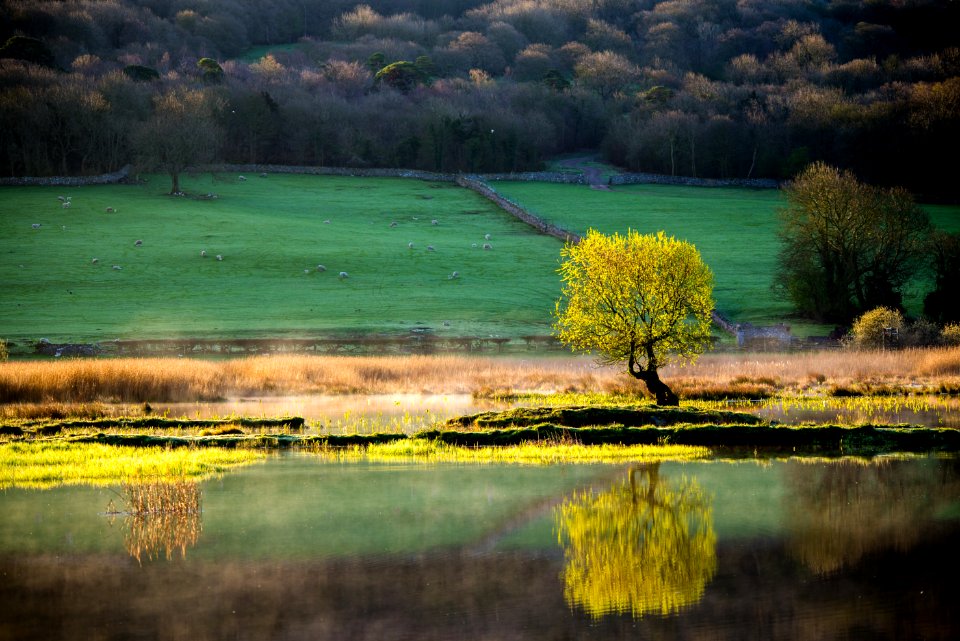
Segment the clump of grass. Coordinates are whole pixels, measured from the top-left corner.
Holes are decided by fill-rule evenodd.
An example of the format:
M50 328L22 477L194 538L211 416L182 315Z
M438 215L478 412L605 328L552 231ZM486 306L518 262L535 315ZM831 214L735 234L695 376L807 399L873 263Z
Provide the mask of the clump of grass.
M56 441L12 442L0 445L0 489L11 487L25 487L46 488L67 484L109 485L131 478L202 478L221 473L234 466L252 463L266 457L263 452L247 449L200 448L118 447L94 443L74 443L63 440Z
M199 485L194 481L182 477L177 479L161 480L132 479L122 483L121 488L126 512L133 515L176 514L200 513L201 492Z
M97 419L115 415L125 409L124 406L110 406L102 402L96 401L94 402L68 403L59 402L37 403L14 403L0 405L0 420L20 419L25 420L38 420L42 419L55 420L70 418Z

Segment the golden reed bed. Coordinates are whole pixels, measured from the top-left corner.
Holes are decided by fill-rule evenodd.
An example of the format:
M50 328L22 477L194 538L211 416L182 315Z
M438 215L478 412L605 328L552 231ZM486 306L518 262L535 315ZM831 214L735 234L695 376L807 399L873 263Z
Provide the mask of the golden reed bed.
M188 402L252 396L420 393L485 395L516 392L596 392L642 394L645 387L625 374L625 368L597 368L589 358L562 357L502 358L438 355L428 356L343 357L339 356L262 356L220 361L169 358L81 360L0 363L0 403ZM960 391L960 348L878 352L842 351L769 354L714 353L703 356L695 365L663 369L663 379L689 398L709 389L749 392L753 388L800 393L811 388L863 386L948 391Z

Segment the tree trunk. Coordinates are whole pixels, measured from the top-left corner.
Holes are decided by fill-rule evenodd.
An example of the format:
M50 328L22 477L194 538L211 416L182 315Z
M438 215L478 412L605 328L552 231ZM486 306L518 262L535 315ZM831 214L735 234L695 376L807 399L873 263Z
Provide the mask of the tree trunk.
M170 195L177 195L180 193L179 178L179 172L175 171L170 171L171 181L171 190Z
M655 397L658 406L679 406L679 399L675 393L664 383L659 378L655 362L651 359L648 364L646 369L639 369L631 351L628 367L629 373L634 377L644 382L649 390Z

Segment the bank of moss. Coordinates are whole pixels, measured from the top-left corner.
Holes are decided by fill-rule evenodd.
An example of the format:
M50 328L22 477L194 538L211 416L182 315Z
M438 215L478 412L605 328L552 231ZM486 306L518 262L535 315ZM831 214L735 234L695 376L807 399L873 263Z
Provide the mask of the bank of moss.
M306 419L299 417L256 418L197 419L154 417L120 417L116 418L82 419L59 419L35 421L11 421L0 424L0 435L33 437L57 435L70 430L112 430L125 431L148 430L207 430L214 431L232 427L249 430L266 431L272 430L303 431Z
M750 413L721 410L708 410L683 407L659 407L651 405L525 407L496 412L492 411L452 418L443 425L448 428L484 428L525 427L548 423L571 427L581 427L603 425L621 425L630 427L653 426L666 426L684 424L761 424L764 420Z

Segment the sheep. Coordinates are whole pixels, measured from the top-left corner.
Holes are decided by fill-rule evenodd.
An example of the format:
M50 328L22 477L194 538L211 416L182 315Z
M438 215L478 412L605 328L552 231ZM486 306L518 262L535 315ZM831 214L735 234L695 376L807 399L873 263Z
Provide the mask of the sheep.
M345 279L349 278L349 274L347 272L343 271L340 271L338 277L341 279Z
M57 199L61 202L66 202L66 198L63 196L57 196Z
M325 272L327 269L324 265L320 264L318 264L316 268L316 271L319 272Z
M486 240L490 240L491 239L491 235L488 233L487 232L484 236L485 241Z
M330 224L330 220L328 219L327 219L323 221L323 224Z
M115 213L116 211L115 207L109 206L105 208L105 212L108 213Z
M39 229L41 228L41 224L37 223L35 223L31 225L32 229Z
M408 244L408 248L411 249L415 248L414 247L414 243L413 242L409 242Z
M96 258L92 258L91 263L94 264L98 264L99 260L99 259L95 257Z
M398 226L398 224L396 221L392 221L389 226L392 228L394 228Z
M430 245L429 245L426 247L427 251L435 251L435 250L434 246Z
M304 274L310 274L311 272L312 271L308 269L304 269Z
M217 261L221 261L224 259L223 256L224 255L219 254L215 256Z
M71 206L71 202L69 201L67 201L62 203L62 208L65 209L69 209Z
M438 225L439 223L437 219L432 219L431 222L432 225Z
M239 177L238 175L238 180L242 182L247 180L245 176L241 175Z
M206 257L207 256L207 252L205 250L201 250L200 252L200 256L202 257Z
M455 279L459 277L459 272L457 271L453 271L448 278L449 279Z
M260 179L261 178L267 178L268 174L265 172L263 172L259 174Z
M478 246L478 244L476 243L472 243L472 248L477 248Z
M113 270L122 270L122 269L121 265L117 264L112 265L112 267Z
M140 247L143 245L143 241L138 239L139 240L136 240L134 244L136 247Z
M492 245L489 243L484 243L483 245L483 249L486 250L492 250Z

